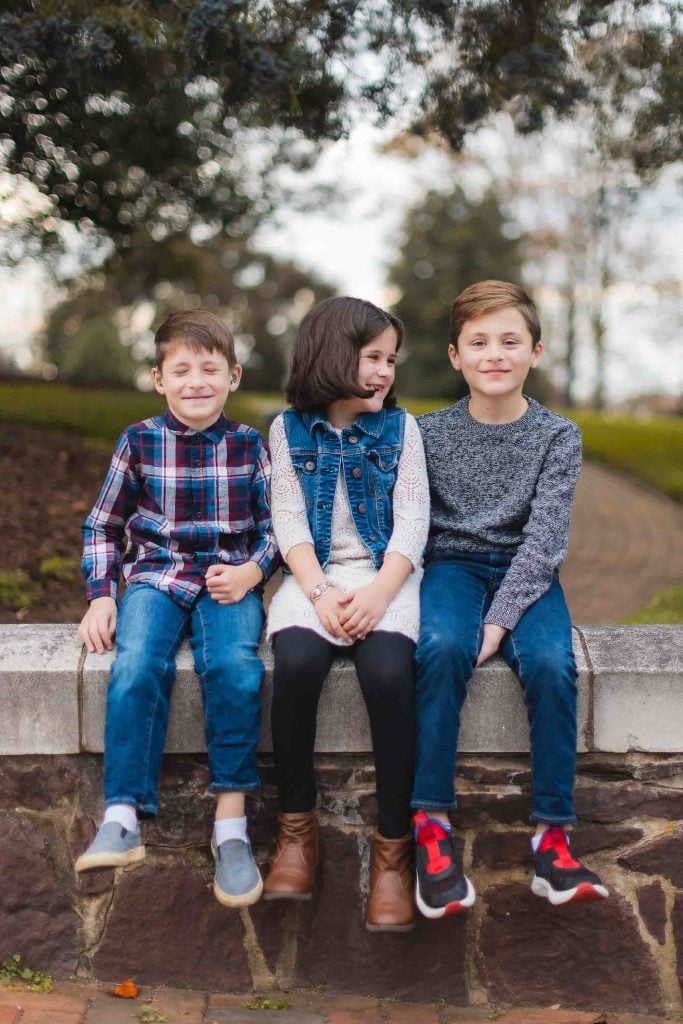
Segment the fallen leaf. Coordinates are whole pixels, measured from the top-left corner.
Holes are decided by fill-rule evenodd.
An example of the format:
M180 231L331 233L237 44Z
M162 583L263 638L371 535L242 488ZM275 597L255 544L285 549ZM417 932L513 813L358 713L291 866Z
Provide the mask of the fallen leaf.
M131 979L126 979L114 988L113 993L116 997L133 999L137 997L139 993L139 989L136 983Z

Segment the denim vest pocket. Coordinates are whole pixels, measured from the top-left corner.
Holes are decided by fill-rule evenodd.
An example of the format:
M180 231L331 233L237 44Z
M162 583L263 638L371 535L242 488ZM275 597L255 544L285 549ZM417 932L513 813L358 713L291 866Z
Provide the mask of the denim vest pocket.
M393 525L392 497L396 479L401 452L397 446L367 449L368 479L371 491L374 496L377 515L380 528L391 529Z

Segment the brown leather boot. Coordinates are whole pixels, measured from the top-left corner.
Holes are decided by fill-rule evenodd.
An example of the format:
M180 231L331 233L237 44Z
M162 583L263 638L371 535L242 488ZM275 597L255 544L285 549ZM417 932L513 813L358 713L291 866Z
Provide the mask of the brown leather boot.
M318 858L318 838L315 809L308 812L296 813L279 813L280 826L277 838L275 855L264 885L264 899L269 900L281 899L310 900L312 895L313 880Z
M403 932L411 930L415 924L415 909L413 893L413 839L410 833L400 839L390 840L375 831L366 924L367 930Z

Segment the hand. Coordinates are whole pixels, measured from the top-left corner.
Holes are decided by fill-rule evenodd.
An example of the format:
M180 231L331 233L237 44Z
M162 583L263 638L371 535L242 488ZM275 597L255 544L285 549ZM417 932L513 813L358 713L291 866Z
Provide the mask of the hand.
M340 620L341 624L349 635L357 639L362 639L375 628L385 612L390 602L385 592L373 582L350 593L345 594L342 602L345 606Z
M340 622L340 618L344 611L344 599L346 595L338 588L333 586L324 592L314 603L314 607L322 624L326 630L337 637L351 642L352 638Z
M78 628L78 635L87 648L88 652L102 654L105 650L112 650L117 618L117 603L112 597L100 597L92 601Z
M491 624L485 624L484 627L482 645L476 663L476 667L480 666L497 652L508 630L497 625Z
M207 570L205 576L207 589L212 599L220 604L232 604L239 603L251 589L259 583L263 576L262 572L255 562L246 562L237 566L222 564L210 566Z

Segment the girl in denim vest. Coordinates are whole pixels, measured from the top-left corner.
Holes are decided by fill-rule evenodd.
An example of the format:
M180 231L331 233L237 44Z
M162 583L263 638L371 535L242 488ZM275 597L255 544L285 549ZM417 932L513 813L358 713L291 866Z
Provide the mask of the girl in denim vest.
M273 745L281 813L276 855L264 889L266 899L310 899L317 859L316 792L313 763L318 700L327 674L339 650L352 656L368 712L373 743L378 809L367 916L369 930L405 931L414 926L409 805L414 762L413 657L419 626L420 564L429 526L429 491L420 432L413 417L395 406L393 390L397 353L404 337L401 321L366 301L347 297L324 300L303 319L295 345L287 396L292 407L274 421L271 431L273 524L286 567L285 579L269 607L268 632L274 647Z

